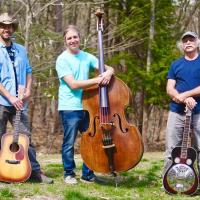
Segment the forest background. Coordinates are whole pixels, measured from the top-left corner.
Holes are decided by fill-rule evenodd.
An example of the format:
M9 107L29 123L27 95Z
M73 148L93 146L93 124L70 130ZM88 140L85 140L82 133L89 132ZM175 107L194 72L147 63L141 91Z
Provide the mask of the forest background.
M33 75L34 79L30 104L30 120L33 138L33 142L39 151L47 153L56 153L60 152L62 139L62 130L57 109L58 78L55 69L55 62L57 57L65 48L62 34L66 26L73 23L79 27L81 34L81 48L98 56L97 47L97 36L95 11L100 7L104 12L104 28L103 39L105 63L114 67L117 76L123 80L130 88L133 95L133 98L127 110L127 116L131 123L135 124L141 132L143 139L146 151L164 150L165 138L165 129L168 111L169 99L166 94L166 76L169 69L170 62L182 55L176 47L177 42L184 31L191 30L200 33L200 0L0 0L0 13L5 12L12 13L19 21L19 27L13 38L17 42L25 45L29 54L30 62L33 69ZM79 144L77 141L77 151Z

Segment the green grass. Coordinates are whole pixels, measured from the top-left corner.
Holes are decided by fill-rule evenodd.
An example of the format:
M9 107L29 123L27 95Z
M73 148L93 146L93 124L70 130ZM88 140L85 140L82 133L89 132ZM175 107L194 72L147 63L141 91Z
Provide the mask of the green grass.
M196 200L200 198L199 195L190 196L178 195L170 195L161 190L162 183L161 174L163 163L163 153L145 153L140 163L133 169L120 174L115 178L109 175L96 174L104 183L99 183L87 184L80 182L76 185L66 185L63 180L63 169L60 155L39 155L38 158L41 164L43 170L46 174L54 179L54 184L50 185L30 182L10 184L4 183L0 183L0 200L23 200L21 199L28 200L192 200L190 199ZM81 175L81 159L78 154L76 157L77 170L76 171L78 179Z

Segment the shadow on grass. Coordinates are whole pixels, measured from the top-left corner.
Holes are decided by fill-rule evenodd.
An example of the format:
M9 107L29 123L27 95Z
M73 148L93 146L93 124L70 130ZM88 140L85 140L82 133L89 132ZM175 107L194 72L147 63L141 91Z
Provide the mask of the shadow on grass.
M42 170L45 175L53 179L55 179L62 176L63 172L63 168L62 164L50 164L46 166L45 169L46 170ZM29 178L31 179L29 179L25 182L34 183L38 183L40 182L36 180Z
M149 188L153 186L158 186L160 184L159 182L161 178L160 175L158 175L161 170L159 166L157 165L155 165L153 166L147 170L143 170L137 171L138 172L134 175L130 177L128 177L124 183L124 184L126 187L129 186L129 181L130 183L130 187L140 187L144 188L145 187Z
M97 174L97 179L96 183L103 186L108 186L115 187L117 186L125 188L148 188L160 186L161 176L160 178L161 168L163 161L160 160L153 162L147 159L144 159L140 162L142 162L142 167L137 167L129 171L118 174L116 178L110 175L107 175ZM55 179L59 178L63 176L63 165L61 164L57 164L53 163L55 164L49 164L45 167L44 174L48 176L54 179ZM29 180L29 182L34 183L36 183L32 180ZM81 168L79 165L77 168L79 171Z
M159 175L157 174L159 174L161 170L160 166L155 164L151 168L147 169L138 169L125 172L124 172L120 174L116 177L108 176L102 176L104 175L98 176L97 182L98 184L110 186L116 186L127 188L133 188L131 187L138 188L148 188L158 186L160 185L160 181L161 179ZM99 178L100 180L99 182L98 180Z
M45 175L46 175L52 178L57 178L63 175L63 165L61 164L50 164L45 167L45 172L44 170Z

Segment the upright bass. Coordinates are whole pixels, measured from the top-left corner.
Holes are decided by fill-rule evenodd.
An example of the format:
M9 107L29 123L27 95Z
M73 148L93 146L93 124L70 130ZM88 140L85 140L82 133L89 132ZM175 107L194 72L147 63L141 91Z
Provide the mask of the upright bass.
M113 76L108 86L102 86L87 88L83 93L83 108L89 112L89 127L86 132L83 133L81 137L81 143L80 147L82 159L89 168L96 172L105 173L113 173L126 171L137 165L141 159L143 154L143 144L140 133L136 127L128 122L127 121L125 115L125 107L128 106L131 96L130 88L121 80ZM103 44L102 40L103 24L102 18L103 12L98 11L96 12L97 20L98 41L99 61L99 72L101 73L105 72L104 61Z

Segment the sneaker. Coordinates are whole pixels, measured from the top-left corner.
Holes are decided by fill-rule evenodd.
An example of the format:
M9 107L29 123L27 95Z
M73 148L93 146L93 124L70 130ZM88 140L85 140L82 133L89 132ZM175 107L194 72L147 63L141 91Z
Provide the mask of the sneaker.
M94 175L91 177L87 176L89 177L82 176L80 179L81 182L88 183L94 183L96 180L96 176Z
M66 176L64 180L66 184L73 184L71 185L76 184L78 183L76 178L74 176L70 175Z
M39 171L32 171L30 178L30 179L34 179L33 180L41 183L52 184L53 183L53 179L50 178L46 176L43 172Z

